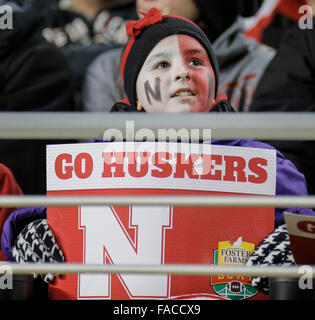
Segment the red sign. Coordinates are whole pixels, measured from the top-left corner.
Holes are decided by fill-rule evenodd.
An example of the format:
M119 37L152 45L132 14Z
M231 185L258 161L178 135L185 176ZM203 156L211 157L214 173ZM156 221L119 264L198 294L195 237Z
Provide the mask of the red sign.
M210 265L216 262L215 252L221 242L231 241L231 255L235 251L241 260L225 259L226 263L236 264L245 263L249 255L241 248L242 241L257 246L274 227L274 208L228 208L153 206L133 206L123 207L101 206L82 206L68 208L48 208L48 222L55 234L68 262L76 263L133 265L199 264ZM119 151L113 152L104 152L104 144L88 144L49 146L47 156L47 195L127 195L210 195L271 195L275 189L275 154L256 149L211 146L211 154L194 155L181 149L182 161L169 144L165 151L152 152L153 144L148 143L148 150L138 154L138 161L135 153ZM241 297L245 288L249 283L249 277L222 277L218 275L216 279L226 283L227 287L224 292L230 288L231 296L214 290L210 276L190 276L123 274L116 275L100 274L74 274L57 278L56 283L49 288L51 299L186 299L199 297L213 299ZM244 298L263 299L267 296L259 292L249 295L244 293ZM206 177L221 177L221 179L203 179ZM207 173L205 167L212 168ZM203 159L208 159L210 165Z
M290 239L290 247L292 251L296 264L301 264L315 265L315 217L311 216L306 216L290 213L285 213L285 219Z

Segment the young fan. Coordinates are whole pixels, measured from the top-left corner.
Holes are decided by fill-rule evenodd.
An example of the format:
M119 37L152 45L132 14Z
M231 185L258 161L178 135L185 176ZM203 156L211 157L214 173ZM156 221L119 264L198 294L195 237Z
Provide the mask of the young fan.
M216 59L208 38L198 26L189 20L182 17L172 16L163 16L158 9L153 8L146 14L144 18L127 24L127 32L131 38L124 51L121 66L121 74L128 99L113 106L113 111L118 111L178 113L203 112L228 112L234 110L227 101L221 99L218 92L219 72ZM5 225L5 235L12 234L11 238L2 236L2 246L9 260L20 262L30 261L45 262L63 261L64 258L50 232L48 244L44 243L44 235L50 231L46 220L46 208L23 208L15 211ZM293 163L284 158L282 154L277 151L276 195L307 195L304 176L297 170ZM282 252L277 254L277 264L294 264L294 260L289 247L289 241L287 233L283 225L284 221L283 212L289 211L305 215L315 215L312 210L304 208L280 208L275 210L275 230L270 240L281 239L276 245L280 244L286 249ZM211 141L212 144L272 149L272 147L258 141L239 139L230 141L216 139ZM42 219L29 224L24 223L25 228L22 232L13 234L10 230L16 225L19 218L19 225L23 225L22 215L26 221L30 213L35 211L42 215ZM264 250L256 260L257 252L253 257L252 263L269 261L266 255L270 250ZM32 246L33 239L43 246Z
M273 57L275 53L273 49L261 44L254 40L244 36L245 26L243 17L251 16L256 12L259 6L259 0L235 0L231 1L213 0L136 0L136 7L140 17L154 7L158 8L162 13L185 17L197 24L207 36L211 43L219 64L220 72L220 81L219 85L220 91L227 95L229 101L237 111L249 111L249 106L257 84L262 74ZM109 112L112 104L126 97L119 72L119 68L123 47L121 46L99 55L89 66L86 73L82 93L85 111L100 112Z

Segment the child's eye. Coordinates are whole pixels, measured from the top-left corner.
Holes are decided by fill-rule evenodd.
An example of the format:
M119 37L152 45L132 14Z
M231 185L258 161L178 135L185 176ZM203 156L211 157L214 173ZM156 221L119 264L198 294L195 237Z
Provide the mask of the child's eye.
M156 69L163 69L169 67L170 64L168 63L170 62L164 61L160 62L153 68Z
M200 60L195 58L195 59L190 60L189 63L190 66L202 66L203 65L201 61Z

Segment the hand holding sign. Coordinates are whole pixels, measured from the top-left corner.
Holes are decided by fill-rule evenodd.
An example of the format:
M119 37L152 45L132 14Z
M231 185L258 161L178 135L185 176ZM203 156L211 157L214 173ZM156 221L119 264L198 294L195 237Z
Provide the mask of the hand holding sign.
M247 266L259 265L261 267L274 265L281 266L290 266L295 264L294 258L291 251L290 246L290 241L286 226L287 225L281 225L264 239L251 256L247 262ZM269 292L269 279L262 277L256 277L252 279L252 285L256 287L261 289L266 292Z
M49 263L64 262L64 257L63 253L59 247L51 230L47 223L47 219L41 219L35 221L28 224L19 235L12 249L12 255L16 262L21 263L31 262L42 263ZM46 274L42 276L43 280L48 283L48 282L53 283L55 278L55 274Z

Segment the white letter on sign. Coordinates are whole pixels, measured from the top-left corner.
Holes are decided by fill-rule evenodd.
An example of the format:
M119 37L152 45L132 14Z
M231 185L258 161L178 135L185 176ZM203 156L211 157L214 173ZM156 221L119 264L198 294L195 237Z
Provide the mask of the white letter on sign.
M104 264L107 260L114 264L131 265L159 265L164 263L165 228L172 228L172 208L168 206L158 207L134 206L130 207L129 214L129 227L135 229L135 241L132 240L114 209L108 206L82 206L80 214L81 223L79 227L84 229L84 263L89 264ZM168 297L169 279L169 275L148 275L120 274L119 278L129 297ZM79 277L79 298L111 298L111 277L107 274L81 274Z

